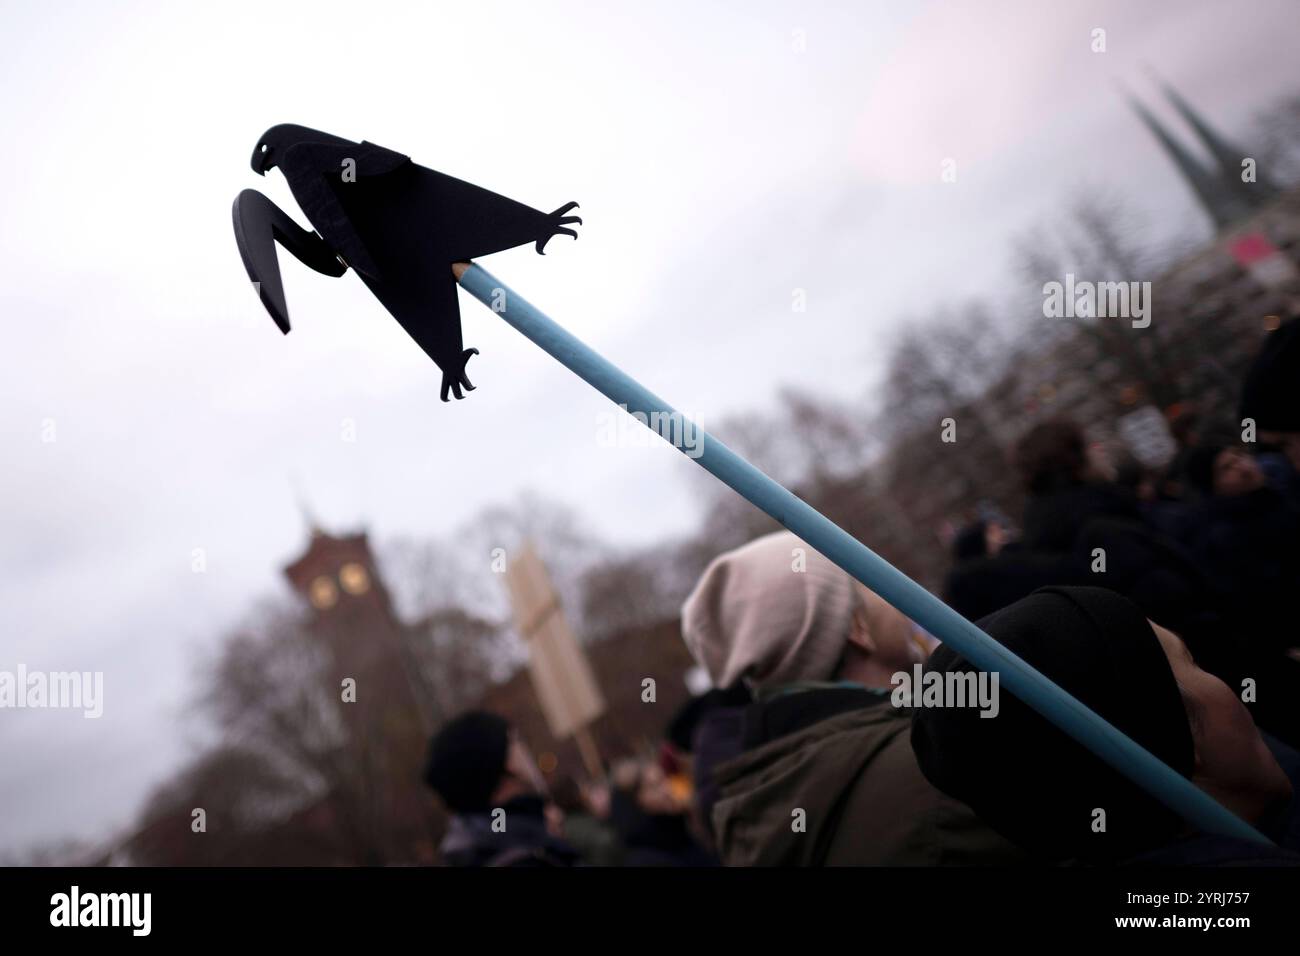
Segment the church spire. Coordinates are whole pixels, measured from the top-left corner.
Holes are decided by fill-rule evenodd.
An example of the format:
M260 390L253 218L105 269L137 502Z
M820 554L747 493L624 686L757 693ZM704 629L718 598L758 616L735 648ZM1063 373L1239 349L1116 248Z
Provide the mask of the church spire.
M1163 125L1136 97L1126 91L1125 95L1139 118L1160 143L1171 160L1193 191L1218 231L1249 214L1250 207L1222 176L1207 168L1167 131Z
M289 477L296 504L303 522L312 538L316 538L324 533L315 514L310 507L296 472L291 472Z
M1256 170L1256 181L1250 184L1241 180L1242 164L1248 153L1221 136L1176 90L1153 73L1149 71L1172 106L1194 131L1201 142L1217 163L1224 181L1253 208L1262 205L1278 193L1277 187L1262 170Z

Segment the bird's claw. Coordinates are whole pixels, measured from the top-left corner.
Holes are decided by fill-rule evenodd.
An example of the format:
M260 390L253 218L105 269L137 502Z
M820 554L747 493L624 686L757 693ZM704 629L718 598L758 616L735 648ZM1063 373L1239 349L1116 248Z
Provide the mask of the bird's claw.
M476 390L466 376L465 369L470 356L479 354L479 349L472 348L462 351L460 366L455 372L448 370L444 372L441 387L441 401L448 402L449 391L458 400L463 399L462 386L467 391Z
M544 247L554 235L561 234L578 238L576 231L565 227L569 224L574 223L581 225L583 220L579 217L565 215L571 210L578 207L578 202L569 202L548 215L548 227L549 231L537 239L536 246L536 251L544 256Z

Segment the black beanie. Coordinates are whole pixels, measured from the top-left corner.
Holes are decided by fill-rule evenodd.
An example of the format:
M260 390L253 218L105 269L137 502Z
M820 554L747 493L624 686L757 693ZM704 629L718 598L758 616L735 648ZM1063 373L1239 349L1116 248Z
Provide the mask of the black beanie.
M966 527L955 537L953 544L953 556L956 562L962 562L987 556L988 552L987 541L987 522L980 520Z
M1248 373L1243 386L1240 413L1241 418L1253 418L1260 430L1291 432L1300 431L1300 319L1292 318L1275 331L1269 334Z
M505 770L509 737L509 725L503 718L487 712L468 712L447 723L432 740L424 777L429 786L436 791L451 810L458 813L486 812L491 809L490 800Z
M1221 443L1210 443L1196 446L1189 451L1184 462L1183 473L1186 481L1202 495L1209 496L1214 495L1213 484L1215 462L1221 452L1229 446Z
M917 708L913 718L912 745L924 776L938 789L968 805L987 825L1034 855L1047 859L1118 860L1171 841L1182 827L1181 819L1008 692L1001 694L998 715L985 719L977 708ZM979 622L986 632L1185 777L1193 772L1193 741L1182 699L1163 649L1140 609L1126 598L1108 590L1088 587L1045 587ZM925 668L941 673L977 671L975 667L946 645L934 651ZM1105 810L1105 832L1094 832L1094 809Z

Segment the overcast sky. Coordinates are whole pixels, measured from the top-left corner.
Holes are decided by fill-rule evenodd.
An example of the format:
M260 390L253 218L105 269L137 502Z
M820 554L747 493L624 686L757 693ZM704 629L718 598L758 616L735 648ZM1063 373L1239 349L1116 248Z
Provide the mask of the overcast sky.
M262 130L287 121L373 141L546 211L578 199L581 239L555 238L543 259L526 246L484 261L500 278L703 424L771 403L783 383L846 399L866 395L900 319L969 296L1016 298L1009 241L1028 226L1050 222L1073 189L1114 187L1165 234L1209 234L1186 191L1116 92L1119 78L1153 101L1149 64L1230 134L1275 95L1300 87L1294 0L1202 2L722 3L263 3L0 3L6 41L0 64L0 301L6 334L0 358L0 669L104 671L104 715L0 709L0 852L63 836L102 837L128 824L146 792L184 759L198 731L185 712L197 658L258 596L282 590L278 571L305 543L294 480L327 528L368 527L375 538L444 535L481 508L533 489L572 504L601 538L629 548L687 529L698 518L684 459L665 447L609 449L598 444L604 400L465 295L461 300L474 394L452 406L438 402L440 374L354 276L328 279L281 257L294 333L284 338L254 298L232 239L229 205L240 188L259 187L304 224L278 171L259 180L247 160ZM207 573L191 573L192 549L205 549ZM807 313L791 312L793 289L806 289ZM957 183L940 181L943 159L956 160ZM1093 28L1106 29L1106 53L1091 52ZM355 421L356 442L341 440L342 420Z

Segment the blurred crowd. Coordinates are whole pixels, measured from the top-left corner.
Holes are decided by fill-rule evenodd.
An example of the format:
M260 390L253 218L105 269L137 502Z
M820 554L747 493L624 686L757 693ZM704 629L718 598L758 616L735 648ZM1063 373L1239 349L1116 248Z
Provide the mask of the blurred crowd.
M714 558L682 608L682 638L714 686L674 714L656 751L620 761L601 780L546 779L506 719L483 712L464 713L442 728L431 743L425 779L454 816L441 848L444 863L469 866L952 865L987 864L1300 864L1300 751L1300 638L1288 612L1292 589L1300 585L1300 320L1293 319L1269 336L1247 375L1236 417L1185 411L1170 423L1179 450L1169 465L1154 471L1127 457L1100 454L1077 423L1059 419L1036 426L1016 444L1016 464L1029 502L1018 520L989 511L956 535L943 600L1272 841L1267 843L1200 831L1006 692L993 713L971 706L929 706L899 693L901 674L975 674L971 664L787 531L765 536ZM1233 428L1221 432L1212 422L1226 416Z

